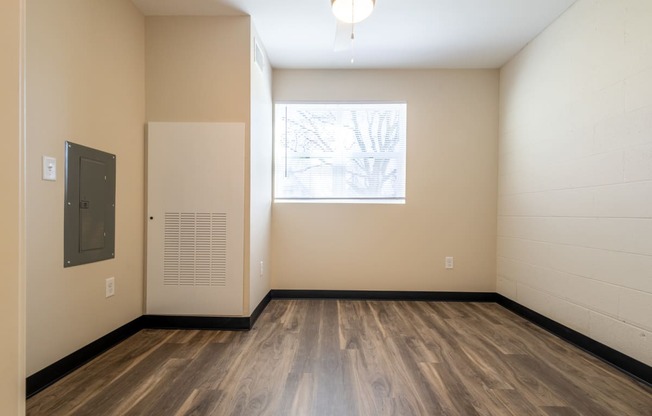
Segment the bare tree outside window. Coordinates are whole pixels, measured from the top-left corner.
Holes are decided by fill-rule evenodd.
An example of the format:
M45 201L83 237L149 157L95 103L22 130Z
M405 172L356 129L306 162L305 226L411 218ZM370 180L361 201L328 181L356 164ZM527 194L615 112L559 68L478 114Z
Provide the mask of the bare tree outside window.
M405 199L406 104L276 104L275 178L276 199Z

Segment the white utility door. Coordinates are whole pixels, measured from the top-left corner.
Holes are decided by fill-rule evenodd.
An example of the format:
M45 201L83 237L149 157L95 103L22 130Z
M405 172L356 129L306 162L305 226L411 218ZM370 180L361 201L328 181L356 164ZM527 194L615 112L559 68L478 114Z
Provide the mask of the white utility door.
M147 283L146 302L147 314L162 315L242 316L243 312L244 212L245 179L244 172L244 154L245 130L244 123L161 123L148 123L147 165Z

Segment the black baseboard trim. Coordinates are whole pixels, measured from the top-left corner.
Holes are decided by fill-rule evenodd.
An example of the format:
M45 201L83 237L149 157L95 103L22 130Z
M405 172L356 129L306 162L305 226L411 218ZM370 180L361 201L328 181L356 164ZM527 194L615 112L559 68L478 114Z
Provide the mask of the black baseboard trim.
M258 305L250 317L211 317L143 315L52 364L30 376L26 380L26 398L30 398L39 392L98 356L102 353L130 337L143 329L204 329L237 330L250 330L272 298L269 292Z
M28 398L32 396L98 356L102 353L133 335L142 329L142 317L139 317L63 358L30 376L26 380L26 397Z
M270 290L261 301L254 311L252 313L249 319L250 319L249 329L251 329L261 314L267 306L271 300L272 299L271 292Z
M197 316L156 315L146 315L142 316L142 320L143 328L152 329L198 329L221 330L250 330L262 312L272 299L271 292L269 292L261 301L253 312L250 317L219 317Z
M408 301L436 301L459 302L496 302L496 293L492 292L442 292L420 291L374 291L352 290L271 290L271 295L272 299L339 299L362 300L385 300Z
M593 339L540 314L518 303L499 294L496 294L496 303L570 343L602 360L646 384L652 387L652 367L605 345Z
M199 329L222 330L246 330L250 329L250 317L218 317L196 316L150 315L143 315L143 328L152 329Z

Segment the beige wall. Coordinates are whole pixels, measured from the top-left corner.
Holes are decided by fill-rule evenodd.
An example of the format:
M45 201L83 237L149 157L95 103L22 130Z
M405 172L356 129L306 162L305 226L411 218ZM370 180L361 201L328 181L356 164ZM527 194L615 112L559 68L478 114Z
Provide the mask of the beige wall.
M31 374L141 315L143 291L144 145L145 96L144 63L144 19L129 0L95 1L63 1L29 0L27 7L27 154L26 171L27 195L27 373ZM63 269L63 215L65 174L64 144L67 140L117 154L116 237L116 259ZM41 181L41 155L57 157L57 182ZM105 299L105 278L115 276L116 295Z
M271 109L269 66L265 74L260 74L252 62L252 48L255 31L248 16L231 16L227 17L150 17L146 18L147 121L192 122L246 122L245 164L245 221L241 230L244 234L244 272L243 315L249 315L269 289L269 271L260 276L260 260L269 263L270 171L270 143L271 127L266 119Z
M21 120L20 107L22 90L21 85L21 8L24 1L13 0L0 3L0 92L0 153L3 157L3 161L0 165L0 188L4 194L0 202L0 264L2 264L2 277L0 281L0 347L0 415L18 415L24 413L24 348L23 341L24 319L23 288L22 241L21 167Z
M253 312L263 298L270 291L271 227L272 169L272 69L265 55L264 60L263 71L259 69L253 58L253 44L255 38L264 54L264 45L252 24L251 35L251 85L251 108L250 169L250 228L249 313ZM261 260L263 264L263 271L261 276L260 264Z
M192 122L248 122L250 107L250 82L249 61L250 17L146 17L147 121Z
M494 291L496 211L498 70L275 70L273 76L274 100L386 100L407 102L407 203L402 205L274 203L272 216L273 260L272 287L276 289L410 290L427 291ZM444 270L444 256L455 256L455 270Z
M652 366L652 4L649 0L580 0L501 70L499 212L498 243L498 292L557 321Z

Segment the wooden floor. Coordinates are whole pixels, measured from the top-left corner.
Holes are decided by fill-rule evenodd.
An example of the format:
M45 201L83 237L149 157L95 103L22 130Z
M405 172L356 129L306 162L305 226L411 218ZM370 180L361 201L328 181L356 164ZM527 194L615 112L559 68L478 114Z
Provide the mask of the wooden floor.
M273 300L250 332L170 330L143 330L57 383L27 401L27 415L247 415L464 415L590 415L652 415L652 390L493 303L455 303L316 300Z

